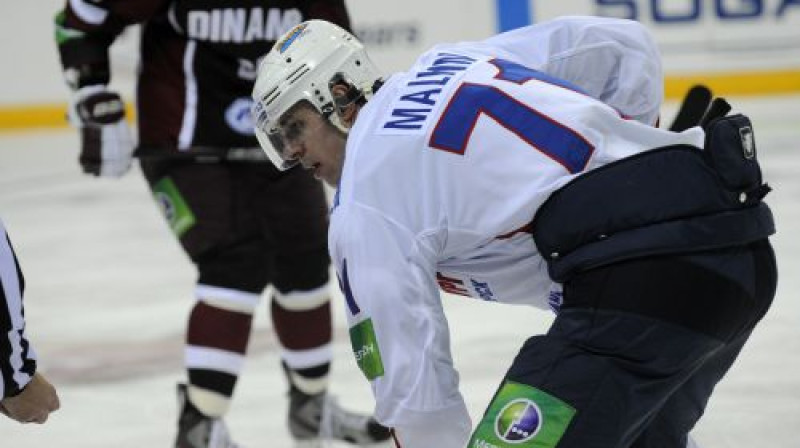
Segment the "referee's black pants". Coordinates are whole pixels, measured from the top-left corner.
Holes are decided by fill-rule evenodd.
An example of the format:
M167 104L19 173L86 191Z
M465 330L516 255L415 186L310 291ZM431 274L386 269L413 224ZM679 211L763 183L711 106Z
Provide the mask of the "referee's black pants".
M714 387L730 368L757 322L764 316L774 297L777 279L775 257L769 242L765 240L740 247L682 255L653 257L623 262L585 272L565 284L563 307L546 335L533 337L526 341L507 374L506 380L532 386L564 401L576 410L557 446L563 448L684 448L688 434L702 414Z

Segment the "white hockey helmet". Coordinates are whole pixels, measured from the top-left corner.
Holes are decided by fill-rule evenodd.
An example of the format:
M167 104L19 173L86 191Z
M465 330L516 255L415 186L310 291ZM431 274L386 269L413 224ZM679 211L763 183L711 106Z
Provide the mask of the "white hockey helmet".
M259 64L256 81L252 92L255 133L262 147L276 167L285 170L297 164L298 160L292 158L285 152L288 146L279 125L280 118L292 107L302 101L308 102L342 131L348 132L338 114L338 110L354 102L367 99L373 94L373 87L380 78L379 72L366 53L363 44L347 31L338 26L324 20L310 20L300 24L282 36ZM347 85L350 89L345 97L334 99L330 86L340 83Z

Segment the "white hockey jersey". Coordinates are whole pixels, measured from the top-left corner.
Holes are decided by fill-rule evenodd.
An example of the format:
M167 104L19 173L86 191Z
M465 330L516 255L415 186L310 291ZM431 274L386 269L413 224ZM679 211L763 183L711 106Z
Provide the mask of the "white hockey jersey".
M496 36L484 41L437 46L420 57L408 72L392 75L360 112L348 138L344 169L331 214L329 245L346 299L353 351L363 372L371 380L376 398L376 419L393 428L403 448L463 448L472 428L451 359L448 329L440 300L440 288L479 299L547 308L547 298L561 289L552 281L527 229L540 204L555 190L583 172L649 149L674 144L702 145L704 134L698 127L679 134L655 128L661 99L661 71L656 48L646 31L635 22L594 18L566 18Z

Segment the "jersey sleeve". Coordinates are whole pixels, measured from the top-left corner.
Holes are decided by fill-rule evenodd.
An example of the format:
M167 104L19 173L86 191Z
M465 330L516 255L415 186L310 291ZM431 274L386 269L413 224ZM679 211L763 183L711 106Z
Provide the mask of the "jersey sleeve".
M36 370L36 356L29 343L25 333L25 324L22 298L24 286L24 281L16 258L2 223L0 220L0 330L3 336L0 340L0 399L17 395L30 381Z
M110 81L109 47L123 30L132 24L144 22L165 8L167 4L166 0L68 0L64 8L55 16L55 37L66 82L71 88L76 89L89 85L106 84Z
M396 438L404 448L462 448L470 436L471 422L458 386L458 376L451 359L448 327L442 308L435 276L435 251L429 242L367 207L349 203L344 210L335 210L332 216L330 247L345 299L351 342L356 360L363 373L371 382L376 401L375 417L383 424L394 429Z
M625 116L650 125L656 124L663 99L663 71L660 54L653 37L643 25L635 21L620 19L593 17L564 17L500 34L484 41L489 45L507 52L524 65L536 68L556 77L577 85L588 94L615 108Z

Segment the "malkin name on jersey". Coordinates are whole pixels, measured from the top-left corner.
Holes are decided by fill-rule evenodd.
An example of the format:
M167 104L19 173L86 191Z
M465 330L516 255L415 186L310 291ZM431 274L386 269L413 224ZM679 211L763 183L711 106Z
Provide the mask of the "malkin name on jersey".
M187 13L187 34L191 39L222 43L244 43L256 41L273 41L277 39L290 29L302 22L302 14L297 8L288 9L270 8L266 10L258 7L252 8L230 8L206 10L194 10Z
M425 123L436 105L438 99L444 88L456 74L467 69L476 59L463 55L441 52L436 54L433 62L421 68L410 76L410 80L406 83L400 96L394 102L388 116L383 119L378 134L396 134L423 131Z

